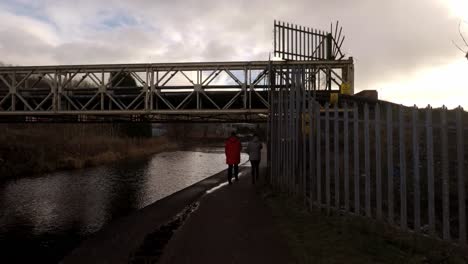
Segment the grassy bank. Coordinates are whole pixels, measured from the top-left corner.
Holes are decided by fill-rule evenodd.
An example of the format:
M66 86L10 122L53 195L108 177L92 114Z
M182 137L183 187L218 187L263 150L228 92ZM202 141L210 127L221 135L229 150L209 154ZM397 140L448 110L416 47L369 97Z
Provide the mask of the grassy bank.
M295 257L299 263L468 263L468 251L440 241L400 232L392 228L365 218L344 216L327 216L317 211L311 211L304 209L304 205L294 199L272 192L268 189L263 189L263 195L267 204L271 208L276 222L286 237Z
M128 137L122 129L117 129L111 124L38 124L21 125L5 124L0 126L1 131L0 136L0 180L62 169L74 169L97 165L129 158L137 158L177 147L168 138L164 137L153 138L149 137Z

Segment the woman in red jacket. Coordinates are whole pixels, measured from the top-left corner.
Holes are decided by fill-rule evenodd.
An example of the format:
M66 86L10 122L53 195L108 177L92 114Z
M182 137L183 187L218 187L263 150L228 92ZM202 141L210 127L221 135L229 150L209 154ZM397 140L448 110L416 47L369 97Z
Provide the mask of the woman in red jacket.
M225 141L226 164L228 164L228 180L229 184L233 183L231 181L233 174L232 170L234 169L234 176L237 182L238 178L238 165L240 162L240 160L241 144L235 133L236 132L232 132L230 137Z

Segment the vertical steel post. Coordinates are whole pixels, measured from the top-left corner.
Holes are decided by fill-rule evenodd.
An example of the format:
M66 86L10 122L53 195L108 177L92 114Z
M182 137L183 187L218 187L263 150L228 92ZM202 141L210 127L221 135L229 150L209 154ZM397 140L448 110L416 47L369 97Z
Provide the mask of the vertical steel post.
M271 171L271 156L272 146L271 141L272 137L271 133L272 127L272 109L273 99L272 97L273 95L271 91L273 86L275 82L274 78L274 74L272 73L272 69L271 60L268 67L268 83L267 83L269 88L268 91L269 111L267 129L267 134L266 132L267 138L267 170L268 174L266 174L265 181L266 184L271 184L271 176L269 172ZM202 84L201 75L198 81L198 84ZM276 35L275 33L275 37L276 39ZM275 23L276 25L276 20ZM269 182L268 180L269 177Z
M330 136L330 130L329 126L330 121L329 110L329 106L328 101L325 105L325 166L326 196L326 209L328 214L330 211L331 198L330 189Z
M448 154L448 146L447 123L446 110L445 106L443 106L440 113L441 114L440 118L441 118L440 122L441 128L441 142L442 170L442 201L443 207L442 205L443 211L442 216L443 234L442 236L444 240L450 240L450 225L449 196L449 187Z
M371 217L371 195L370 184L371 186L370 179L370 140L369 117L369 107L367 103L364 106L364 147L365 169L365 207L366 215L367 217Z
M300 177L298 168L299 162L298 152L297 145L297 132L298 134L297 125L297 120L298 116L297 115L298 107L297 102L298 104L297 96L299 88L299 73L298 68L294 68L294 81L292 101L292 122L293 120L292 129L292 148L293 152L292 159L293 170L292 174L293 178L293 192L296 196L299 193L297 188L298 184L298 180ZM296 34L296 42L297 40L297 32ZM297 29L297 24L296 27ZM296 45L297 47L297 42Z
M280 170L279 169L280 174L279 177L281 189L283 191L285 190L284 171L284 151L285 153L284 138L285 123L284 116L284 101L283 97L284 91L284 87L287 83L281 77L279 92L279 104L278 102L279 107L278 120L279 120L278 124L279 124L279 161L278 159ZM283 68L281 68L281 71L283 71Z
M309 124L309 128L304 127L304 130L302 134L303 163L304 187L304 193L307 197L307 183L308 179L310 182L310 177L308 177L307 170L307 166L308 160L307 155L309 154L307 151L308 135L306 132L307 130L310 135L310 122ZM302 109L303 111L302 116L304 124L305 126L305 122L308 121L309 117L308 109L307 108L308 96L306 88L306 84L307 78L305 74L306 74L306 69L303 68L302 79L303 77L303 86L302 93L303 101L302 105L303 105Z
M403 230L407 230L407 204L406 181L406 158L405 127L404 110L402 105L399 105L399 137L400 147L399 145L400 151L400 226Z
M375 187L376 197L376 213L377 219L382 220L382 188L381 161L382 157L381 148L381 135L380 112L380 108L379 104L375 104L375 116L374 120L375 130L375 158L376 164L375 168L376 172L375 171L376 179Z
M286 54L285 56L284 52L287 51L287 48L285 48L285 24L283 21L282 28L282 48L281 50L283 53L279 55L283 56L281 57L285 59L286 59Z
M302 30L302 26L299 26L299 53L298 51L299 55L299 60L303 60L302 53L303 52L302 47L302 41L303 43L302 34L303 36Z
M248 95L247 87L250 87L249 76L249 72L251 72L251 68L250 70L247 66L245 67L244 68L244 82L242 83L243 99L242 97L243 107L245 109L247 109L247 105ZM203 80L202 81L203 83Z
M428 195L428 217L429 231L431 235L435 235L435 221L434 188L434 168L433 145L433 138L432 115L432 110L430 106L426 110L426 128L427 150L427 161Z
M310 50L311 41L310 43L311 39L312 36L311 35L312 33L310 28L306 29L308 30L307 39L307 58L305 59L310 60L310 54L311 56L310 52L311 48Z
M145 71L145 81L143 84L143 88L145 93L145 97L144 106L145 111L150 111L149 103L150 101L150 97L149 99L150 93L148 84L150 77L150 72L148 68L146 68Z
M274 22L274 56L278 55L277 54L277 43L276 45L277 41L277 23L275 19Z
M465 146L464 141L464 125L463 118L462 114L465 114L464 109L460 107L456 110L457 136L457 174L458 182L457 180L458 190L458 199L459 221L459 240L461 244L466 244L466 201L465 192L466 188L465 183L464 165L465 161L464 156L464 150Z
M105 92L106 88L105 81L105 74L103 69L101 72L100 89L100 106L101 110L104 110L105 108Z
M394 201L393 186L393 133L392 106L388 103L386 110L387 117L386 117L387 151L387 184L388 192L387 190L388 199L388 222L393 225L394 219L394 209L393 205Z
M420 206L420 172L419 165L420 167L419 152L419 135L418 128L419 124L418 117L418 109L416 106L412 109L412 113L413 119L412 117L413 135L413 167L414 185L413 183L414 189L414 230L418 233L420 230L421 225Z
M315 111L316 111L315 102L311 97L310 90L308 99L309 103L308 107L309 109L309 163L309 167L310 189L310 205L312 206L313 205L314 197L316 186L315 187L316 180L315 167L316 169L315 149L314 132L316 128L316 126L314 126L315 118L316 118Z
M322 207L321 178L321 170L322 166L321 155L321 122L320 109L320 105L317 103L315 114L316 120L316 132L317 136L315 137L317 138L316 143L316 168L317 174L316 172L317 192L317 204L320 209Z
M334 171L335 177L334 181L335 193L335 206L338 211L340 208L340 190L339 169L339 132L338 111L338 107L337 103L335 103L334 108Z
M298 27L299 26L295 25L295 31L294 29L295 35L295 44L294 55L295 53L294 57L294 60L298 60L298 54L297 56L298 52Z
M293 175L292 174L292 146L291 139L292 121L291 119L292 115L291 111L292 107L292 101L291 103L292 97L291 95L292 91L293 79L291 78L290 81L290 85L287 90L286 98L287 102L287 109L286 115L287 121L287 128L286 126L287 132L287 142L286 140L287 148L287 159L286 157L287 163L287 171L288 191L291 196L292 190L292 181L291 179ZM292 72L290 72L291 77L292 75Z
M54 82L52 90L53 90L52 107L52 108L54 112L58 110L57 105L58 107L57 100L59 85L61 85L61 77L59 72L57 71L55 71L54 76ZM12 81L14 89L14 94L16 97L16 87L15 82L16 84L16 79L15 77ZM15 108L15 99L12 94L12 109L14 112Z
M359 112L357 104L355 102L353 112L354 119L353 122L354 129L353 133L354 141L354 177L354 210L355 214L360 215L360 177L359 172L360 174L359 153Z
M292 44L291 41L292 37L290 38L290 31L289 23L287 23L286 36L286 54L285 59L287 60L291 59L291 48Z
M344 177L344 193L345 211L349 213L349 206L350 208L349 202L350 198L349 193L349 129L348 110L348 106L345 102L344 106L344 110L343 114L344 124L343 130L344 136L344 163L343 167Z

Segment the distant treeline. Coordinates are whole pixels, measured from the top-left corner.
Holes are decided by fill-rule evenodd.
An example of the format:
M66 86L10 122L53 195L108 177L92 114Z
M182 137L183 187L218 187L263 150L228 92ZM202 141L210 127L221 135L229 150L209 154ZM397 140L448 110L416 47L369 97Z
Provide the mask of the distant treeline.
M151 124L0 124L1 131L0 136L0 179L12 178L24 175L30 175L62 169L72 169L86 167L128 158L144 157L154 153L176 147L174 143L166 137L151 138Z

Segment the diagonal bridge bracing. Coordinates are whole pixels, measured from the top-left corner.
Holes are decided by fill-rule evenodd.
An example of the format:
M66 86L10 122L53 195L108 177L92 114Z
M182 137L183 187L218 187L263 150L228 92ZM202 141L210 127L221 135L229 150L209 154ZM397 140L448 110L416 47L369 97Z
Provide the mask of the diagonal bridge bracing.
M353 58L346 59L340 48L345 37L341 35L342 30L332 26L330 32L320 31L296 25L274 21L274 55L281 60L269 61L210 62L176 63L126 64L0 67L0 122L88 122L125 121L148 122L267 122L272 94L272 84L276 90L292 86L293 72L301 72L306 92L315 98L330 98L330 93L342 92L346 88L348 94L354 94L354 79Z
M270 87L272 82L278 83L281 79L284 86L291 85L291 70L302 67L309 92L316 94L335 92L339 90L342 83L353 83L353 63L352 58L346 60L296 61L264 61L185 63L135 64L83 65L7 67L0 67L0 121L50 121L52 117L57 121L98 121L115 120L142 121L211 121L266 122L270 102Z

